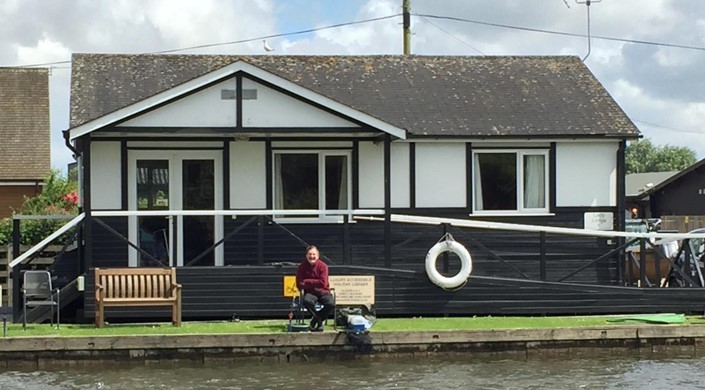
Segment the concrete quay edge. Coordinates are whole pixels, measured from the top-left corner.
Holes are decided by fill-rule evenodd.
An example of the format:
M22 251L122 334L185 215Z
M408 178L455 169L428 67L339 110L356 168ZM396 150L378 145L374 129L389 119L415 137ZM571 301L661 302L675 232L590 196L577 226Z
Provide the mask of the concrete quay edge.
M259 362L291 362L334 358L370 358L390 356L426 356L445 353L465 355L475 357L524 359L554 357L625 355L651 356L655 355L705 356L705 325L613 325L600 327L430 331L398 332L375 332L353 335L337 332L299 333L169 335L54 337L12 337L0 338L0 368L8 368L20 365L38 369L48 365L65 364L121 363L144 364L165 361L201 361L223 360L232 361L249 360Z

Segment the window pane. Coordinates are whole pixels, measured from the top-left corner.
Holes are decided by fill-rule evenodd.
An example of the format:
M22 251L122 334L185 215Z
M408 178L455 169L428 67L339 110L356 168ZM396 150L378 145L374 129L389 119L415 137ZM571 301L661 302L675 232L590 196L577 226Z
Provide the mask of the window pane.
M169 265L168 241L168 219L164 217L144 216L138 217L139 231L139 248L146 252L149 256L146 255L142 252L138 252L139 260L139 266L148 267L160 266L161 267Z
M318 154L277 154L275 162L276 166L275 179L275 197L276 207L280 209L319 209L318 194Z
M169 208L169 164L168 160L137 160L137 210L165 210Z
M182 180L183 186L183 210L215 210L215 181L214 160L183 160L182 166L183 176ZM213 245L215 236L215 216L183 216L183 237L189 237L183 241L184 265L188 264L207 249ZM215 262L214 251L209 251L199 261L190 265L201 266L213 266Z
M545 155L524 155L524 208L546 208L545 193Z
M215 183L214 160L183 160L183 210L213 210L215 207Z
M517 162L515 153L476 153L475 188L475 208L478 210L517 210L517 189L516 164Z
M137 160L137 176L136 180L137 196L137 210L169 210L169 160ZM150 256L146 256L143 252L138 252L138 264L143 267L168 266L169 262L167 245L168 219L162 217L142 216L137 218L139 227L138 234L138 246Z
M347 172L347 156L325 156L325 187L326 192L325 197L325 209L330 210L344 210L348 208Z

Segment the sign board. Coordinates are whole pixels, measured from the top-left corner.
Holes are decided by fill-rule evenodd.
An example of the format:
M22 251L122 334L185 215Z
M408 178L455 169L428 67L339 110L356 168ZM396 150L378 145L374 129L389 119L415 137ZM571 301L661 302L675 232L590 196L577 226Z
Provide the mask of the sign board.
M336 305L370 304L371 305L375 303L375 275L331 275L329 278L330 287L335 289ZM294 275L286 275L283 280L283 293L284 297L292 298L299 295L299 291L296 285L296 280Z
M329 277L330 286L335 289L335 293L336 305L367 304L371 305L375 303L375 275L352 275L346 276L336 275Z
M299 296L299 291L296 285L296 277L293 275L284 276L283 283L283 296L291 298Z
M613 219L614 217L612 212L585 212L584 215L584 228L587 229L594 230L609 231L614 230L613 225Z

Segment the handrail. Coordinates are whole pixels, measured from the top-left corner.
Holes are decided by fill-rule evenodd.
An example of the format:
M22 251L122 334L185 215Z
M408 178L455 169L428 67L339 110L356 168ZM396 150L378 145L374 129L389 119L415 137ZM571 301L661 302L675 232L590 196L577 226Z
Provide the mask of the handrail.
M421 224L439 225L445 223L455 226L462 227L501 230L508 230L530 232L542 232L558 234L600 237L610 238L614 237L654 239L663 239L663 241L684 239L689 238L705 238L705 233L646 233L596 230L533 225L506 223L446 218L392 214L390 218L392 222L414 223ZM380 221L381 219L373 217L366 218L356 217L354 219Z
M79 224L85 217L85 213L81 213L74 218L66 224L24 253L9 263L8 267L12 268L21 263L35 253L69 230Z
M359 209L353 210L319 210L315 209L305 210L286 210L264 209L260 210L250 209L244 210L143 210L139 211L135 210L123 211L124 210L110 211L92 211L91 215L95 217L113 217L136 216L162 216L166 217L171 216L248 216L271 215L295 216L300 215L325 215L329 216L346 215L384 215L384 210L376 209L371 209L363 210Z

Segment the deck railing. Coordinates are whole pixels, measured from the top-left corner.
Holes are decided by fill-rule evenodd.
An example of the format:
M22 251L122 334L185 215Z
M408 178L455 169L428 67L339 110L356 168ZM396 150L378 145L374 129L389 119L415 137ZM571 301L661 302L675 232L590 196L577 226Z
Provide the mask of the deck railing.
M600 261L615 256L626 261L617 261L619 284L627 285L632 284L645 287L660 286L675 286L662 281L667 275L677 287L705 287L703 272L705 254L693 247L694 240L701 244L705 241L705 230L688 233L630 232L608 231L507 223L461 219L392 214L390 218L391 222L412 224L444 226L444 233L449 227L533 233L539 233L539 256L540 280L546 280L546 234L579 236L614 239L617 244L607 252L592 260L583 263L580 267L553 281L560 282L566 281ZM485 250L494 259L512 269L518 277L529 279L526 274L480 243L469 237L479 248ZM674 255L669 256L656 249L671 242L679 242ZM383 221L376 217L356 217L356 219L364 220ZM662 273L663 263L667 266L669 274ZM633 275L634 268L640 275Z

